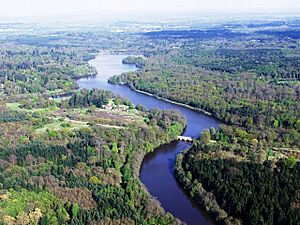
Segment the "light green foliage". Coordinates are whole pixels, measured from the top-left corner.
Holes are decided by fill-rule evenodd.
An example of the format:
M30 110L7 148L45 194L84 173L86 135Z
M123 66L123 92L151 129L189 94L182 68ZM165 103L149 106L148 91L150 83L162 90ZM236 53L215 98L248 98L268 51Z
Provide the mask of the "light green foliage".
M77 218L79 210L79 207L77 203L74 203L72 207L72 216L73 218Z
M266 152L266 160L269 160L270 158L273 154L272 150L271 149L267 147Z
M286 165L290 167L294 167L297 163L297 159L293 156L289 156L289 157L284 160L286 161L284 161Z
M45 191L41 192L35 192L24 189L17 191L10 189L8 192L4 192L1 196L0 206L2 215L7 215L15 218L22 213L25 212L27 213L28 208L39 209L41 210L42 215L46 215L52 216L56 214L54 206L60 203L60 202L54 195L50 193ZM68 216L66 212L65 213L66 220Z
M214 127L211 127L209 131L210 131L211 137L214 137L216 133L216 131Z
M169 129L168 127L167 133L168 132L171 138L173 139L180 135L182 130L182 126L178 123L175 123L171 125Z
M114 142L112 145L112 150L111 148L112 153L117 154L118 152L118 148L117 143Z
M98 177L94 176L93 176L89 179L89 183L90 182L94 184L100 184L101 182Z
M209 143L211 139L211 135L209 130L205 130L201 132L200 141L200 142L204 144L208 144Z

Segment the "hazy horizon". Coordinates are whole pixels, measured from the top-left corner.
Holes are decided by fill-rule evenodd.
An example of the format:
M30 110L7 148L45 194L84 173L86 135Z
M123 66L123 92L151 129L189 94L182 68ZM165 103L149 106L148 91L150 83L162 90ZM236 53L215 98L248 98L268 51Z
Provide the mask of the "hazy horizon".
M26 17L45 16L84 15L119 14L126 15L143 13L148 14L154 13L205 12L218 12L222 13L231 12L267 13L282 11L299 12L300 10L300 0L251 0L183 0L152 0L150 5L149 1L143 0L90 0L47 0L43 1L39 0L10 0L9 2L2 0L0 0L1 5L0 12L0 17Z

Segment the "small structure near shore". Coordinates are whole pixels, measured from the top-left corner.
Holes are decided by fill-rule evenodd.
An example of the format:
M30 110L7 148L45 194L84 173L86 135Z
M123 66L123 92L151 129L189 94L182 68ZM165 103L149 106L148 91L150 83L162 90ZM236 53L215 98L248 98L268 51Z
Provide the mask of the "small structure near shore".
M191 142L193 142L193 138L191 137L182 136L178 136L178 138L176 138L180 141Z

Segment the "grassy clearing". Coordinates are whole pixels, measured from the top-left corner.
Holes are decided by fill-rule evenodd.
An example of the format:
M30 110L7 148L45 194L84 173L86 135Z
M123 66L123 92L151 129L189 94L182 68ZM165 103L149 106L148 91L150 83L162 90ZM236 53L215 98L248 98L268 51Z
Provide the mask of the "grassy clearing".
M75 130L85 128L90 126L85 122L69 120L64 119L66 120L55 119L52 123L47 124L42 128L36 129L36 133L44 133L48 131L48 130L55 131L59 131L64 129L71 130Z
M46 114L50 112L54 112L58 110L60 108L56 107L53 107L49 108L40 108L29 110L28 111L37 113L42 114Z
M88 108L74 108L76 109L72 109L72 112L84 115L85 115L91 110Z
M7 108L11 110L16 111L23 110L19 107L22 105L19 103L6 103Z
M36 113L40 115L43 115L48 113L57 111L60 108L56 107L42 108L27 109L21 108L21 104L19 103L8 103L7 102L6 107L9 109L13 111L25 111L31 113Z

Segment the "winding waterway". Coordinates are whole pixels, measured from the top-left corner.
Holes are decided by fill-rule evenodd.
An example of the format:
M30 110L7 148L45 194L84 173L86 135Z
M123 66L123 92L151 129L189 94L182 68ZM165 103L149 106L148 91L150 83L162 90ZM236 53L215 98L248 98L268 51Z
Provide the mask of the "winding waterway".
M190 143L181 142L177 141L160 147L154 152L146 156L142 164L140 176L141 180L147 188L150 194L159 200L164 209L183 221L190 225L204 225L213 224L212 220L196 205L194 201L185 194L177 183L174 176L174 170L176 155L185 149L189 147ZM135 71L138 69L133 65L128 65L122 64L122 60L127 55L98 55L95 59L90 61L90 64L96 68L98 72L98 76L85 78L78 80L78 84L80 88L85 88L90 89L95 88L111 90L114 93L125 97L129 99L135 104L140 104L149 109L153 108L164 109L173 109L181 111L187 117L187 126L183 136L198 137L202 130L208 128L213 127L217 128L219 122L213 118L206 115L181 106L164 101L151 96L136 92L125 86L113 85L107 83L107 79L113 75L131 71Z

